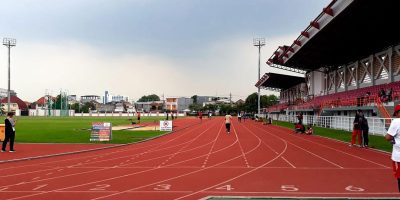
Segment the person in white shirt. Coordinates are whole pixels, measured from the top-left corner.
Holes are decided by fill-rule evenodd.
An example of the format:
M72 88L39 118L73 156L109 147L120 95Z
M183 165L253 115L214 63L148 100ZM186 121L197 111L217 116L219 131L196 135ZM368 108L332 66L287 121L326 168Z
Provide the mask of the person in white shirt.
M242 115L240 111L239 110L237 117L238 117L238 121L241 122Z
M232 117L229 113L225 115L225 120L226 130L229 135L230 132L230 128Z
M385 134L385 139L389 141L393 144L392 151L392 155L391 157L393 165L394 175L398 182L398 189L400 193L400 111L400 104L395 107L393 116L396 118L392 120L392 121L386 135Z

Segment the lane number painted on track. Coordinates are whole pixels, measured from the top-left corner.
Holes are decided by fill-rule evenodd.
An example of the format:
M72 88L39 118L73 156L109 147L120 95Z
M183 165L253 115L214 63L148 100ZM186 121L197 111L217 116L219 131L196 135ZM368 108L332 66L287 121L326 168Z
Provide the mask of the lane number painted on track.
M153 190L162 191L170 190L172 185L168 184L161 184L157 185L157 186L153 188Z
M9 187L5 186L1 187L0 186L0 191L3 191L9 189Z
M39 185L36 187L32 189L34 191L42 188L47 186L49 184L42 184L44 185Z
M344 189L351 192L361 192L365 191L365 189L358 187L356 187L351 185L349 186L348 186Z
M299 189L293 185L282 185L281 188L282 191L286 191L291 192L299 191Z
M94 191L102 191L107 190L105 189L109 187L112 185L106 184L99 184L101 185L96 185L96 187L89 190Z
M230 185L226 185L219 187L215 188L215 189L219 190L223 190L230 191L235 189Z

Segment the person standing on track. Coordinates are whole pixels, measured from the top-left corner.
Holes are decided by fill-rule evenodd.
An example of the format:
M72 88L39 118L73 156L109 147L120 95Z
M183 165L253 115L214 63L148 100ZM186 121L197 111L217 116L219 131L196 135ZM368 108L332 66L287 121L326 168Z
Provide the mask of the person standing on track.
M363 115L362 117L362 122L361 126L362 134L363 147L368 148L369 138L369 130L368 121Z
M400 104L395 107L395 108L393 116L396 118L392 120L392 121L386 135L385 134L385 139L389 141L393 144L392 151L392 156L391 156L394 175L398 182L398 189L400 193L400 111Z
M237 116L238 118L239 123L241 123L241 120L242 116L240 111L239 111Z
M6 152L6 147L9 140L10 142L10 148L9 152L15 152L14 147L15 134L15 130L16 120L13 119L14 114L13 112L9 112L7 115L7 117L5 120L5 138L2 144L2 148L1 152Z
M139 125L140 123L140 112L137 112L137 119Z
M353 130L352 135L350 147L351 145L351 147L355 145L356 139L358 136L358 142L360 146L362 145L361 132L362 116L363 114L361 110L359 109L356 114L355 118L353 122Z
M225 116L225 120L226 130L228 134L230 133L230 129L232 117L230 114L231 113L227 113Z

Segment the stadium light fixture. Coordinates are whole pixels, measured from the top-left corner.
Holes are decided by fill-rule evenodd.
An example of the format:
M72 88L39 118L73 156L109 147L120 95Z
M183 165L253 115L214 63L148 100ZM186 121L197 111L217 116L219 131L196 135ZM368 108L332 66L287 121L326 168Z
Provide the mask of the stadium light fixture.
M258 81L260 81L260 59L261 47L265 45L265 38L254 38L253 41L253 45L257 47L258 47L259 52L258 55ZM259 116L260 114L260 85L258 88L258 110L257 112Z
M10 112L10 62L11 64L10 57L10 53L11 47L17 46L16 45L16 39L12 38L3 38L3 45L7 47L8 49L8 89L7 94L8 98L7 105L7 111Z

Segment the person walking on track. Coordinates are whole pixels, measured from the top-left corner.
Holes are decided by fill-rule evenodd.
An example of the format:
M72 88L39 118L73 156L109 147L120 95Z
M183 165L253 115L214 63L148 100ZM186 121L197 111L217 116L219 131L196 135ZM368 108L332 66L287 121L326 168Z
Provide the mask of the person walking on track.
M6 152L6 147L9 140L10 143L10 147L9 152L15 152L14 148L15 132L15 128L16 120L13 119L14 113L10 112L7 114L7 118L5 120L5 138L2 144L2 148L1 152Z
M230 133L230 129L232 117L230 114L231 113L227 113L225 116L225 120L226 130L228 134Z
M139 125L140 123L140 119L141 115L140 117L140 112L137 112L137 120Z
M393 169L395 178L397 179L399 193L400 191L400 111L400 104L395 107L395 108L393 116L396 118L392 120L392 121L386 135L385 134L385 139L389 141L393 144L392 150L392 154L391 156Z

